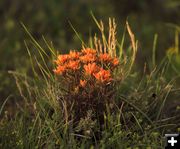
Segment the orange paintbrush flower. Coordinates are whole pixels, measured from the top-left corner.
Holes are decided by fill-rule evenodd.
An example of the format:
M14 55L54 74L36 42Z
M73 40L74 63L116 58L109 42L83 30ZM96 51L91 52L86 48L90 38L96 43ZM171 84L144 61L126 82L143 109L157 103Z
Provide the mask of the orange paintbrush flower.
M69 56L71 59L78 59L79 57L79 52L74 51L70 51Z
M84 65L85 73L91 75L99 70L99 67L95 64L97 63L90 63L86 65Z
M59 65L58 67L57 65L57 68L53 70L55 74L59 75L63 74L66 70L66 67L64 66Z
M81 87L85 87L87 83L87 81L85 80L80 80L80 85Z
M97 53L97 51L93 49L89 48L85 48L87 49L83 49L82 52L84 54L93 54L93 55Z
M68 59L69 61L69 55L67 54L63 55L58 55L58 57L56 61L55 60L56 64L59 64L57 65L62 64L65 63Z
M101 68L102 69L98 72L93 74L95 78L99 81L103 83L104 82L108 82L112 80L111 75L109 70L105 70Z
M99 55L100 61L106 62L110 62L112 59L110 55L106 53L101 54Z
M77 60L72 60L68 62L66 66L67 66L67 68L74 70L80 69L79 68L79 61Z
M87 54L85 55L80 57L80 59L83 63L94 62L96 60L96 56L92 54Z
M118 58L114 58L112 61L113 66L117 66L119 63L119 62Z

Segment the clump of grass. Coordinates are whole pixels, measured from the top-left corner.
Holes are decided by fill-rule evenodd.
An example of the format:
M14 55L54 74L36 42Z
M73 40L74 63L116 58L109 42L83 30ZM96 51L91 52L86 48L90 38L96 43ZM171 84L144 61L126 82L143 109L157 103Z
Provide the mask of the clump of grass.
M99 23L93 15L93 18L100 30L101 37L94 36L94 41L91 40L91 44L87 45L82 41L82 50L78 51L72 50L67 54L57 54L53 47L43 38L51 54L47 54L46 50L42 48L30 34L24 25L23 26L31 39L36 49L38 49L40 60L28 49L28 44L25 42L32 66L34 76L28 77L28 75L15 72L10 72L15 78L17 86L24 102L19 108L19 110L13 118L4 117L0 122L0 146L7 148L15 147L18 148L109 148L133 148L137 147L144 148L164 148L163 136L165 132L177 129L179 121L174 120L179 115L172 115L166 116L165 111L166 103L171 95L179 91L174 88L173 81L168 82L165 77L165 73L169 69L166 66L154 68L150 74L146 73L145 69L142 77L137 77L141 73L132 69L135 61L137 50L137 42L127 22L126 28L130 36L130 46L125 48L124 45L125 33L120 44L117 40L116 33L116 24L114 19L109 20L108 38L105 33L105 28L101 20ZM155 65L155 56L153 56L153 65ZM2 114L2 107L0 111Z

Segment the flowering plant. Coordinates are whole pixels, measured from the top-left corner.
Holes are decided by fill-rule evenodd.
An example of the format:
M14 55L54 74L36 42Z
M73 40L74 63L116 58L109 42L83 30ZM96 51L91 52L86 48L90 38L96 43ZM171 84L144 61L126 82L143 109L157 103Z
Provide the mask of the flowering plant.
M65 99L69 106L74 104L76 110L74 111L82 114L86 114L87 110L91 110L100 111L105 108L105 103L110 102L113 97L113 86L115 82L114 75L115 70L120 66L118 57L112 57L109 53L105 53L99 52L97 50L89 48L83 48L80 52L72 51L68 54L60 55L57 56L57 60L55 60L56 68L53 70L56 75L61 78L61 82L66 89L67 93Z
M108 40L106 40L104 30L104 26L102 22L99 23L95 20L102 34L102 38L98 38L95 36L91 47L95 48L84 48L83 44L83 47L79 52L71 50L69 54L62 54L58 55L55 61L56 65L55 69L53 70L59 80L57 81L63 89L64 93L59 99L63 104L62 106L66 115L66 120L68 121L68 112L72 117L72 112L75 112L74 116L77 121L87 116L88 111L93 111L93 114L96 115L95 119L98 118L102 123L104 120L104 112L115 109L115 100L116 90L119 86L119 83L125 79L129 74L134 63L137 50L137 44L135 41L134 35L131 30L127 22L127 30L130 36L132 48L130 61L127 59L127 55L122 51L123 47L123 41L119 47L116 36L116 24L114 18L113 20L109 19L109 32ZM118 52L118 48L120 48Z

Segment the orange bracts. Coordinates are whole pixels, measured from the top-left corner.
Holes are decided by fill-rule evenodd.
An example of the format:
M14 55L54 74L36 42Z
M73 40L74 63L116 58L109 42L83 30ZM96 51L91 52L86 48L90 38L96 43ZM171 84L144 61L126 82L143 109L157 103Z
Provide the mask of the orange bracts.
M69 56L69 58L75 60L73 59L78 59L80 54L78 53L80 52L70 51Z
M105 53L102 53L99 55L100 61L105 62L111 62L112 60L111 56L109 54Z
M80 82L80 86L84 87L87 83L88 84L86 80L81 80L81 78L86 78L88 74L91 77L87 79L92 79L93 77L93 80L103 83L107 82L112 81L112 78L111 73L112 75L114 69L119 65L119 59L115 57L115 58L110 56L108 53L102 53L98 54L96 50L90 48L86 48L86 49L81 50L81 52L72 51L71 50L69 54L61 55L59 55L56 61L55 61L57 65L56 69L53 70L55 74L60 75L61 75L66 72L68 74L68 72L71 72L69 75L70 75L73 73L71 71L75 71L73 74L78 72L78 76L80 76L77 81L78 82ZM104 67L108 64L109 67Z
M57 65L65 63L68 59L69 61L69 55L67 54L63 55L59 55L57 60L55 61Z
M69 61L66 65L66 67L70 69L75 70L79 69L79 60L73 60Z
M86 55L93 54L94 55L98 52L96 50L89 48L85 48L87 49L83 49L82 52L84 54L88 54Z
M110 72L110 70L105 70L101 68L102 69L98 72L93 74L95 78L99 81L103 83L106 82L108 82L112 80Z
M53 70L55 74L62 74L66 71L66 67L64 66L60 66L62 65L58 66L57 67L57 68Z
M118 58L114 58L112 61L113 66L117 66L119 63L119 62Z
M83 63L94 62L95 62L96 58L96 56L92 54L86 54L88 55L81 56L80 59Z
M99 70L99 67L95 64L97 63L90 63L86 65L84 65L85 72L86 74L91 75Z
M80 80L80 85L81 87L85 87L87 83L87 81L85 80Z

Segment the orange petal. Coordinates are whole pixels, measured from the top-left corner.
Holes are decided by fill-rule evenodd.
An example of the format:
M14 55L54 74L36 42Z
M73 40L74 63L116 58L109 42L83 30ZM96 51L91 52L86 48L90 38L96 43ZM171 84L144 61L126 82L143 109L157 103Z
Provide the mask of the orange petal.
M80 80L80 86L85 87L87 83L87 81L85 80Z

